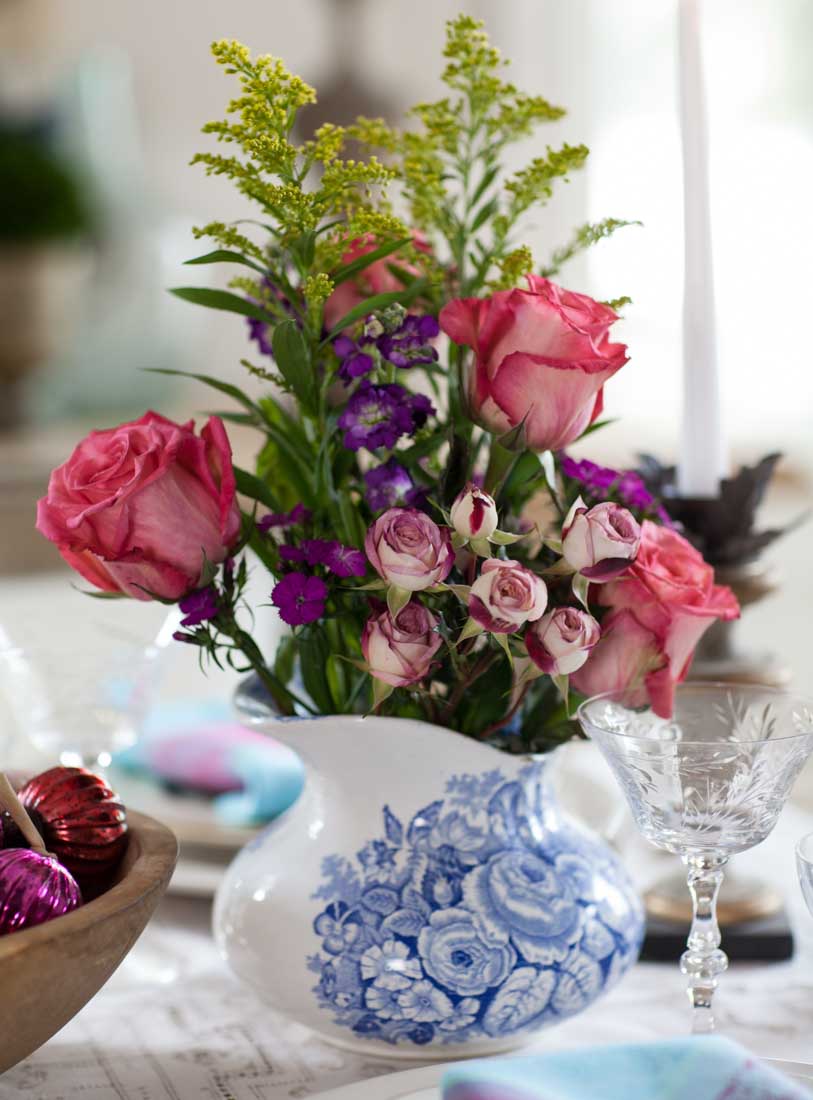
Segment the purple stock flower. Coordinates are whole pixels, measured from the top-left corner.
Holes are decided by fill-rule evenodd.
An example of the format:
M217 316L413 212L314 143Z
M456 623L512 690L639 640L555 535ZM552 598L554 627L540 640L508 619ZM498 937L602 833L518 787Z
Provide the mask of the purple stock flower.
M381 447L392 448L402 435L412 435L435 410L428 398L420 394L412 394L397 383L375 385L364 379L354 394L352 394L344 411L339 418L337 425L345 431L344 446L354 451L364 447L371 450Z
M597 501L602 501L613 495L617 496L620 502L632 510L656 515L663 525L671 528L675 525L666 511L646 487L642 477L634 471L621 471L601 466L586 459L576 460L563 453L560 457L560 467L564 476L580 483L586 493Z
M311 518L312 512L299 503L288 513L270 513L261 518L257 524L257 529L262 533L266 533L273 528L287 528L299 524L306 524Z
M211 585L189 594L179 601L179 607L185 616L181 621L180 625L186 627L196 626L214 618L218 613L218 601L217 590Z
M399 464L391 457L388 461L365 472L366 495L369 506L373 511L382 511L391 507L405 505L408 495L414 488L413 481L407 470Z
M276 606L283 621L289 625L296 626L316 621L324 614L328 588L323 579L296 572L291 572L282 578L275 586L272 592L272 603Z
M261 353L273 357L272 337L274 325L256 318L247 318L250 339L256 342ZM261 284L275 298L281 303L286 313L298 320L296 312L281 290L267 277L263 277ZM258 305L262 307L263 303L249 297L253 305Z
M380 336L376 342L382 357L400 368L408 368L437 361L438 357L437 351L429 342L439 335L439 325L437 319L430 315L410 315L406 316L400 328L394 332Z
M354 380L370 373L374 368L375 364L372 356L368 354L354 341L349 337L343 334L334 341L333 347L341 362L338 372L340 379L347 385L351 384Z

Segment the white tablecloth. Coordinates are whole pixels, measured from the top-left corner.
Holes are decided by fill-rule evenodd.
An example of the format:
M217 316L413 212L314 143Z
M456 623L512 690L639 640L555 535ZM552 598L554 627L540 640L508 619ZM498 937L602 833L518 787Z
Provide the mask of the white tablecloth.
M239 983L219 958L209 932L209 904L170 896L117 974L87 1007L41 1050L0 1079L0 1100L195 1100L275 1100L309 1096L345 1083L421 1063L390 1062L371 1053L368 1057L338 1051L270 1010L255 993ZM794 872L793 845L802 832L813 830L813 814L791 804L773 835L759 848L738 858L740 868L762 875L785 893L797 937L797 955L791 962L768 965L734 965L722 979L717 1008L720 1029L760 1055L813 1063L813 919L803 908ZM539 1035L533 1048L548 1049L684 1035L689 1025L689 1010L677 965L638 964L609 995L581 1015ZM633 839L627 856L640 881L672 865ZM269 929L269 935L285 935L282 929Z

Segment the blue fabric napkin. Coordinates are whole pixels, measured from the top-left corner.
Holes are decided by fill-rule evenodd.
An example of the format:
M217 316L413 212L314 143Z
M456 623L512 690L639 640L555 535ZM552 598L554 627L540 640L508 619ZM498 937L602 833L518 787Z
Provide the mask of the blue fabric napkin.
M810 1100L810 1092L758 1059L736 1043L719 1036L701 1036L644 1044L598 1047L531 1056L464 1063L449 1070L443 1080L442 1100Z

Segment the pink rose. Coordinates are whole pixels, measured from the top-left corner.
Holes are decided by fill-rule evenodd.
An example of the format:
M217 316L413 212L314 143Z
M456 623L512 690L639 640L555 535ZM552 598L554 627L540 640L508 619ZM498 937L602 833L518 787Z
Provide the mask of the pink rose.
M601 628L596 620L585 611L571 607L561 607L550 611L530 626L525 636L526 649L533 662L544 672L550 675L569 675L584 665L601 636Z
M579 499L574 505L565 521L562 531L563 539L562 552L565 559L575 570L596 583L601 583L616 577L627 569L638 553L641 539L641 528L631 512L617 504L609 502L601 503L588 510Z
M454 342L474 348L476 358L467 375L468 402L472 418L493 433L504 433L523 423L528 448L537 451L561 449L576 440L602 410L602 386L627 360L625 344L609 343L608 330L617 317L614 311L584 295L565 290L541 277L528 275L529 290L498 291L487 299L460 299L449 302L440 313L440 325Z
M644 520L639 555L624 576L595 590L597 601L611 611L602 621L602 638L586 665L575 674L572 684L586 695L609 691L629 692L632 703L642 703L648 698L655 713L664 718L671 716L675 684L685 679L696 646L706 629L717 619L730 620L739 616L739 605L729 587L715 585L713 569L696 549L675 531Z
M535 621L543 615L547 602L547 591L544 581L518 562L488 558L483 564L480 575L471 587L468 606L471 617L484 628L493 633L514 633L527 621Z
M450 520L456 532L466 539L488 539L498 527L498 514L494 499L473 483L469 483L456 497L450 511Z
M431 669L432 659L442 643L442 638L437 632L438 620L432 613L415 601L410 601L393 618L385 606L369 618L364 627L361 642L362 652L373 677L395 687L403 687L417 682L425 677Z
M365 539L365 551L376 572L390 585L408 591L419 591L445 580L453 566L454 558L449 528L441 528L430 518L416 509L395 507L385 511L368 529Z
M151 595L175 601L198 586L206 558L214 564L224 560L240 535L241 517L236 501L230 444L221 419L212 416L198 437L192 420L182 426L149 411L138 420L112 429L91 432L76 448L68 461L51 473L47 496L39 501L36 528L57 546L64 559L89 582L106 591L121 591L143 601Z
M397 267L416 277L422 273L415 265L404 261L400 253L396 252L374 262L358 273L356 277L344 281L331 294L324 305L324 324L329 331L348 313L368 297L378 294L403 290L405 285L390 269L391 265ZM351 242L341 258L341 264L347 264L380 247L372 233ZM425 237L416 230L413 234L413 246L425 254L431 253L431 247Z

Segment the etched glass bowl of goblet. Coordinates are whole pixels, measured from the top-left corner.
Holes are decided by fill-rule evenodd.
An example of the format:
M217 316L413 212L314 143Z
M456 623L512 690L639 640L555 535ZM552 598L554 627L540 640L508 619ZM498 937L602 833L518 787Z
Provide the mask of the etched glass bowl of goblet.
M813 832L800 839L796 849L796 860L798 873L803 896L811 915L813 915Z
M775 688L730 683L685 683L676 688L673 714L669 719L656 716L639 693L609 693L588 699L579 707L579 720L588 737L596 741L622 787L640 833L656 846L681 856L687 870L687 881L693 904L693 919L681 963L693 1009L693 1030L697 1033L715 1030L711 1004L718 979L727 966L716 915L716 905L725 866L731 856L762 843L774 827L795 780L813 747L813 702Z
M27 739L52 761L102 772L108 767L114 754L134 744L155 694L159 669L158 648L99 633L73 648L39 645L33 648L0 647L0 728Z

